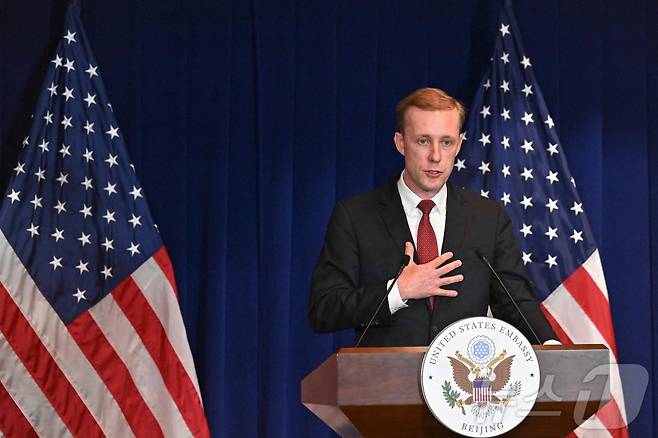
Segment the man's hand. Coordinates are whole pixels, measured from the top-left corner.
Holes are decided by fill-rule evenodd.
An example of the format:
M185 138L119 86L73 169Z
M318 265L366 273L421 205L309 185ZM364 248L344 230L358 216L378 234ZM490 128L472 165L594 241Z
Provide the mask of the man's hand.
M410 242L406 242L405 247L405 254L410 256L410 262L399 277L397 283L400 294L401 300L414 299L422 299L431 296L442 296L453 297L457 295L457 291L445 289L443 287L463 280L463 275L444 276L462 265L461 260L455 260L449 263L445 263L453 257L453 253L447 252L427 263L419 265L415 263L413 258L414 250L413 246Z

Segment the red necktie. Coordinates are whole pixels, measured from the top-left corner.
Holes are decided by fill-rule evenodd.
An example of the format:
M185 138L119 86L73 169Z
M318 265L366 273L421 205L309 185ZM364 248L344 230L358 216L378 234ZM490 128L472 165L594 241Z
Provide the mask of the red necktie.
M429 216L430 212L435 205L435 203L431 200L422 200L417 206L422 212L422 216L418 227L417 238L417 251L420 264L424 264L438 257L438 246L436 236L430 221ZM428 298L428 307L433 311L435 298L433 295Z

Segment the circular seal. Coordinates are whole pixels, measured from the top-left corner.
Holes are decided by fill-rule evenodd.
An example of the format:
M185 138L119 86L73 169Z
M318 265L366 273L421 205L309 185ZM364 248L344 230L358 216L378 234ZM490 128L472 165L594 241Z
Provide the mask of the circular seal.
M473 437L491 437L500 435L514 429L528 414L534 405L539 387L540 373L536 355L530 343L519 330L504 321L486 317L472 317L453 323L436 336L424 356L421 368L421 387L424 398L431 412L446 428L463 435Z

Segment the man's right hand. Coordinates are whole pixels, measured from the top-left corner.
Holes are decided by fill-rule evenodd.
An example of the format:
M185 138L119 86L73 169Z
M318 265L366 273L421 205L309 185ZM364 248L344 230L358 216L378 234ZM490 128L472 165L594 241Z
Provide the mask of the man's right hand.
M401 300L414 299L422 299L431 296L441 296L454 297L458 293L454 290L444 289L444 286L459 282L463 280L463 275L445 276L449 273L462 265L461 260L457 260L447 263L453 256L453 252L447 252L441 255L427 263L418 265L413 260L414 250L413 245L409 242L405 243L405 254L410 256L410 261L398 279L397 284L400 294Z

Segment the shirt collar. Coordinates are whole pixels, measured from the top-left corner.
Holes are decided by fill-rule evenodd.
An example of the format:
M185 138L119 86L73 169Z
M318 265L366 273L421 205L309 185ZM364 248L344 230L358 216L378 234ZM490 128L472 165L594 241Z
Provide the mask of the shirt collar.
M405 183L403 178L405 171L403 170L397 183L397 186L405 213L405 215L415 214L415 212L421 212L417 208L418 204L422 199L411 190ZM440 215L445 215L447 202L447 185L445 184L436 195L430 199L436 204L432 211L437 208Z

